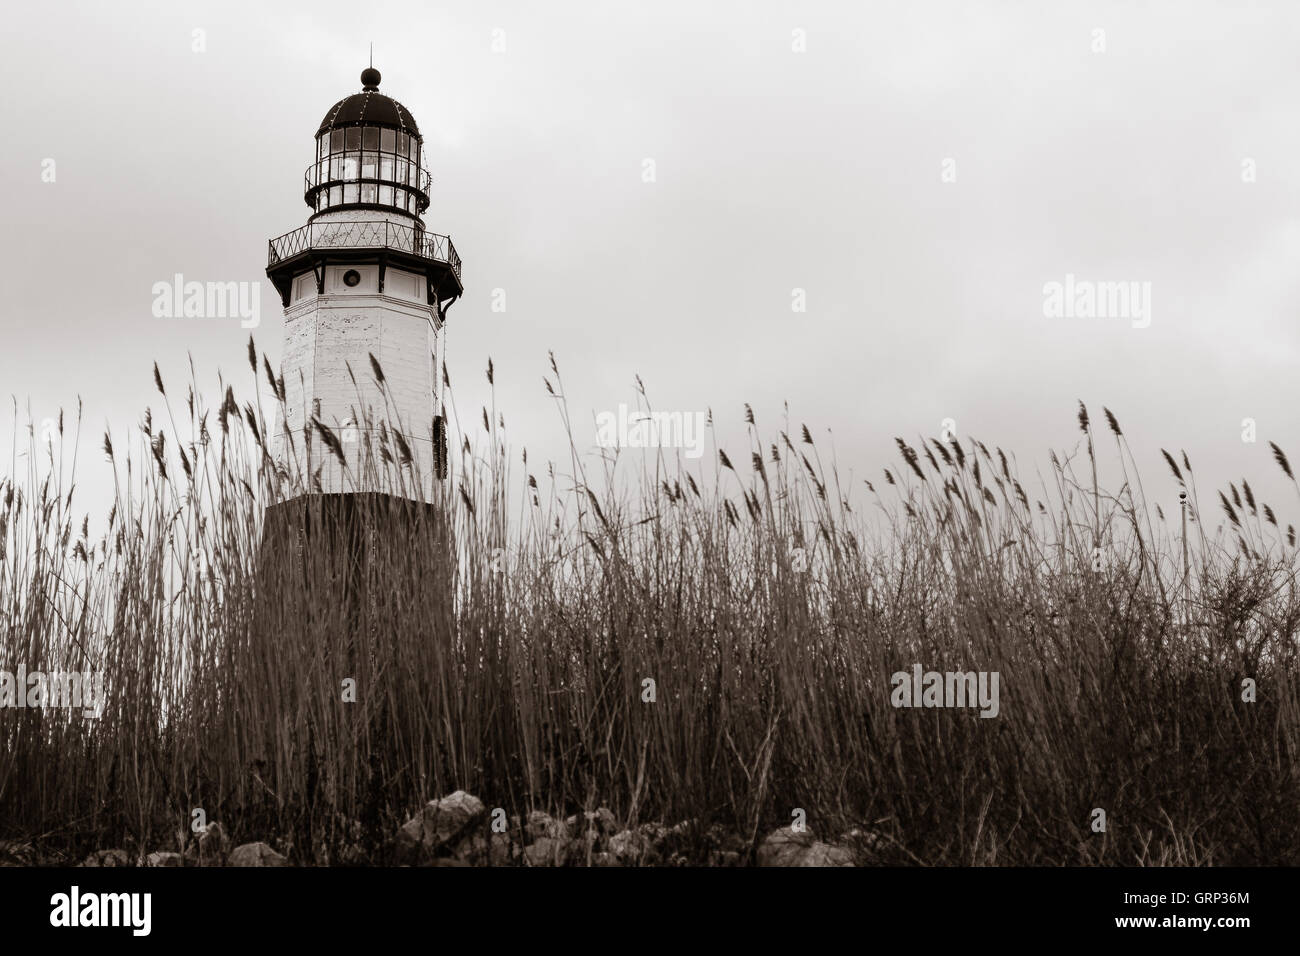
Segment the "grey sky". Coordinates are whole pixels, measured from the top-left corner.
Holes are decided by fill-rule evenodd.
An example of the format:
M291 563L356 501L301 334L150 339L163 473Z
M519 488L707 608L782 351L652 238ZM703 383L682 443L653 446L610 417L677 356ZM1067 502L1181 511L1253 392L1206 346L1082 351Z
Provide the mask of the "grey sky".
M723 445L743 451L742 402L773 428L787 398L794 421L833 430L842 466L874 481L893 458L892 436L937 435L942 418L1033 465L1075 439L1075 399L1116 412L1143 466L1149 496L1169 506L1177 499L1157 449L1187 447L1205 493L1244 473L1287 521L1300 513L1267 453L1271 438L1300 458L1298 325L1300 5L1280 3L654 3L321 3L27 3L8 11L0 45L3 209L0 256L6 264L0 392L29 402L36 421L84 397L89 424L81 482L93 490L104 419L120 434L156 399L150 372L155 358L179 395L188 352L213 403L218 369L248 386L239 320L153 318L151 286L178 273L199 281L262 281L260 348L279 358L280 305L264 275L266 241L306 222L301 183L322 114L358 83L372 39L383 91L411 108L424 134L435 187L428 228L451 235L465 261L466 296L449 313L449 365L463 424L477 419L490 355L514 451L526 444L532 461L562 453L559 421L540 384L554 349L585 441L595 444L590 414L632 401L638 372L659 409L713 409ZM1044 318L1043 285L1070 274L1081 280L1150 282L1152 320ZM1241 442L1244 417L1258 421L1259 443ZM806 289L807 312L791 312L792 289ZM44 159L57 161L55 183L40 181ZM193 29L206 30L206 53L192 52ZM492 312L493 289L505 289L506 312ZM806 53L792 51L793 30L806 30ZM642 182L643 160L655 160L656 182ZM956 182L940 178L947 158L955 161Z

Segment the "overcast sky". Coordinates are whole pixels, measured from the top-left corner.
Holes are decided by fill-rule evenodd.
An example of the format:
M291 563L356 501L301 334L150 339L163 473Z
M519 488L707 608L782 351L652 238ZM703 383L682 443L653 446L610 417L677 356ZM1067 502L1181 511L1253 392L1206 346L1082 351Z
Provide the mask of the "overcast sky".
M477 418L489 355L512 444L536 461L564 448L558 419L541 386L553 349L588 444L596 441L590 415L633 400L637 372L659 409L713 409L723 445L744 452L742 402L751 402L761 426L777 426L782 400L819 435L832 428L842 467L875 481L894 457L893 436L936 435L946 417L965 435L1015 451L1025 469L1075 441L1075 400L1117 413L1144 468L1147 494L1170 509L1177 497L1157 449L1187 448L1206 496L1217 483L1246 475L1287 521L1300 510L1268 456L1269 438L1300 459L1300 222L1300 4L877 2L435 3L171 3L25 3L7 8L0 46L3 199L0 394L16 396L38 422L83 397L90 425L80 479L93 496L104 421L120 434L153 405L152 362L181 390L189 352L214 404L218 369L247 385L246 332L237 319L157 319L151 287L181 272L187 280L262 282L258 345L279 360L281 306L264 274L267 241L306 222L301 183L322 115L359 84L372 39L382 88L415 114L435 181L427 227L452 236L465 263L466 294L448 316L449 367L463 422ZM1078 280L1150 283L1149 320L1044 316L1045 284ZM1259 443L1241 441L1245 417L1257 420ZM506 312L492 311L494 289L505 290ZM804 289L807 311L793 312L794 289Z

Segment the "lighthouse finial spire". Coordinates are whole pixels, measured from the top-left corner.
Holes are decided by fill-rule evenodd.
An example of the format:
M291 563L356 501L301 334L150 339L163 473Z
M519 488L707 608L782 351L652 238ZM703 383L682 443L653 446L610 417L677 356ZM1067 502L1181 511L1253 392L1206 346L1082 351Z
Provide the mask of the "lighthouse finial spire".
M372 92L377 91L381 78L380 72L373 67L373 41L370 42L370 65L361 73L361 80L363 87L363 91L367 91Z

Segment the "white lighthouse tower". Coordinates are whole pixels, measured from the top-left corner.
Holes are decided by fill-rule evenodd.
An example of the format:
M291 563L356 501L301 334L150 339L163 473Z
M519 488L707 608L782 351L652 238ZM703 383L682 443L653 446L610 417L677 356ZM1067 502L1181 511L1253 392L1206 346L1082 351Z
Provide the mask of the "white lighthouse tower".
M461 263L449 237L426 231L423 217L430 205L430 181L423 139L413 116L403 105L378 91L381 75L372 67L361 73L362 90L344 97L329 109L315 134L315 156L304 177L304 198L311 212L306 224L270 242L267 273L284 303L284 333L281 374L286 409L272 444L277 463L299 480L297 496L385 495L427 504L433 501L434 483L446 475L445 431L437 397L437 340L449 306L462 294Z

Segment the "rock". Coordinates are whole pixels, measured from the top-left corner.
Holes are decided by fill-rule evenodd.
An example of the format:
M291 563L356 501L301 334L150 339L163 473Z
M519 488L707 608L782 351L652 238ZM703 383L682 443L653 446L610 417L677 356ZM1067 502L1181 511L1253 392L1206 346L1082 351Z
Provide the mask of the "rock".
M653 847L657 847L661 843L668 837L671 831L659 823L642 823L638 829L641 834L648 840Z
M851 867L855 865L852 852L847 848L817 841L798 865L808 867Z
M492 833L486 836L478 832L471 832L460 840L454 851L456 858L470 865L477 866L505 866L517 864L523 857L523 849L505 833Z
M80 865L84 867L126 867L130 865L129 857L124 850L117 848L97 851L90 854Z
M757 855L759 867L818 866L853 866L852 853L846 849L817 841L810 830L795 832L788 826L772 832L759 846Z
M254 842L236 847L229 855L228 864L233 867L279 867L288 865L287 858L276 852L264 842Z
M405 848L431 854L450 844L485 812L484 804L477 798L460 790L439 800L430 801L417 816L403 824L398 834L398 842Z
M146 865L150 867L179 867L184 865L184 859L181 854L173 852L165 852L162 851L149 854L146 859Z
M525 862L530 866L539 866L543 867L563 865L566 861L569 844L562 840L549 837L542 837L524 849L523 854Z
M878 857L884 849L885 840L877 833L858 828L854 828L842 835L839 841L840 845L849 847L853 852L855 859L864 860Z
M492 866L518 865L523 859L523 848L507 835L503 833L493 833L489 841L489 861Z
M684 857L677 852L689 825L683 825L671 830L659 823L644 823L633 829L629 829L613 834L607 841L607 848L624 866L635 865L648 866L661 864L676 857L678 861L673 865L681 865Z
M568 834L565 825L555 820L547 813L535 810L529 813L525 826L525 833L528 839L534 841L545 838L558 840L566 838Z
M665 837L683 839L700 832L700 825L698 821L693 819L681 821L669 828L665 832Z
M453 850L455 858L464 862L468 865L477 866L486 865L490 855L491 847L488 837L479 832L471 831L459 840Z
M722 852L733 852L743 857L749 851L749 845L745 838L718 825L712 831L714 845L720 848Z
M34 849L31 844L18 841L0 841L0 866L31 866L35 864L36 856Z
M666 829L652 825L643 825L642 830L668 866L685 866L696 865L702 860L708 860L712 853L720 847L724 829L718 826L706 828L696 819L682 821Z
M600 839L613 835L617 830L617 824L613 814L608 808L603 807L596 810L570 816L565 822L568 835L575 839L589 837Z
M565 841L569 844L567 848L567 860L570 865L581 866L588 866L594 854L602 850L603 835L597 826L588 826L588 821L576 816L569 818L566 822L568 836Z
M610 852L621 865L637 865L650 854L652 848L650 841L644 834L637 830L624 830L612 836L608 842Z
M816 841L811 830L794 831L789 825L774 832L764 839L758 848L757 857L758 865L764 867L789 866L798 865L798 861L807 853Z
M599 825L601 831L604 835L611 836L618 830L617 821L612 811L608 808L604 807L600 807L596 811L590 812L586 815L589 823L594 822Z
M196 837L185 849L185 856L201 864L220 864L231 850L232 842L219 822L214 822L196 830Z

